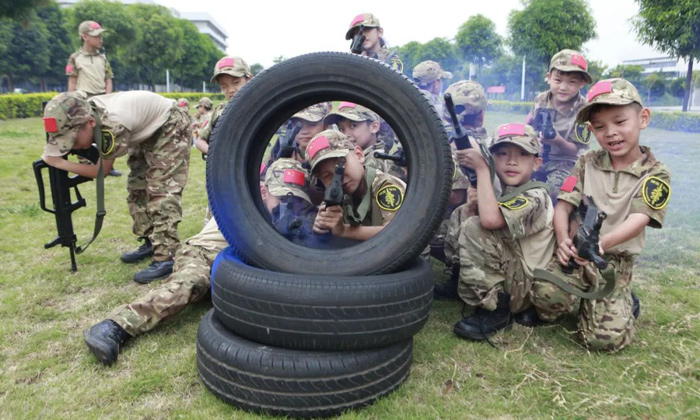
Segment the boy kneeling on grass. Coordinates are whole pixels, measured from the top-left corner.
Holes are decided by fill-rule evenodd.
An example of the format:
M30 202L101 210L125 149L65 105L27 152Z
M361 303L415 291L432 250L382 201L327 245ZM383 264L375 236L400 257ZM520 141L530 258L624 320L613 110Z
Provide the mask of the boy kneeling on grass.
M641 130L649 125L651 114L648 108L643 108L641 97L635 87L625 79L610 79L597 82L588 93L588 104L576 115L579 124L588 122L601 148L582 155L561 188L554 214L554 227L558 246L555 257L547 267L547 271L560 272L558 265L566 266L572 257L581 267L565 279L577 289L585 291L605 282L594 265L580 258L571 238L571 215L585 195L592 197L598 208L607 214L600 231L599 243L600 255L615 268L616 285L609 297L582 300L547 281L538 280L534 282L531 294L539 316L543 321L553 321L561 315L573 312L578 306L578 331L585 345L592 350L617 351L632 343L635 333L635 319L639 313L639 303L631 290L632 270L635 258L642 250L645 239L645 226L661 229L671 193L669 169L654 157L649 147L639 145Z
M529 298L534 269L542 267L550 260L555 248L553 233L553 207L545 183L531 181L531 175L541 166L540 147L536 132L530 127L516 122L500 126L496 137L489 149L493 156L495 170L504 190L500 197L496 196L490 175L489 166L478 149L466 149L461 163L473 169L477 175L478 215L468 218L460 227L458 246L460 268L458 290L460 298L467 304L476 307L474 314L454 324L454 332L461 337L479 341L486 340L498 331L509 326L513 320L511 313L520 314L531 305Z

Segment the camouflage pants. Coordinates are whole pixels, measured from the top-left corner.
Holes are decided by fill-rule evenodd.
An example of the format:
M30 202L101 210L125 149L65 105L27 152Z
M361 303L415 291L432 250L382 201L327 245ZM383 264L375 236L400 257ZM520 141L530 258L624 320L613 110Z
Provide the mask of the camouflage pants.
M584 343L591 349L617 351L627 346L633 341L635 333L631 287L632 270L634 258L629 256L607 255L608 260L614 263L616 267L617 283L612 295L606 298L594 300L582 299L565 292L550 282L535 279L531 292L532 300L540 317L545 320L553 321L563 314L573 313L578 306L578 331ZM603 281L598 272L591 263L573 275L567 276L568 282L578 289L588 291L591 286ZM555 256L546 267L546 270L563 276Z
M130 169L127 185L128 194L127 201L133 222L132 232L136 235L150 238L154 249L154 261L172 260L179 246L177 228L182 216L182 209L181 205L182 193L187 182L190 152L190 133L189 118L184 110L174 107L168 119L161 129L151 138L129 150L128 165Z
M510 308L513 313L517 313L531 306L529 293L532 282L532 278L526 274L523 264L522 253L518 242L509 238L506 229L492 230L487 230L481 227L479 217L475 216L467 219L460 227L458 247L460 268L458 290L460 298L469 305L481 307L488 310L495 310L499 292L506 292L511 295Z
M459 263L459 257L458 248L460 228L467 219L468 215L468 205L465 203L454 210L451 215L450 218L445 225L444 244L445 264L449 267Z
M162 320L180 313L188 304L201 300L206 294L210 287L210 271L213 263L220 250L212 250L194 245L184 244L177 254L173 271L167 282L160 285L144 296L126 305L122 305L111 312L107 318L113 320L123 328L133 337L153 329Z
M533 178L541 181L547 184L553 204L556 204L558 194L563 183L569 175L575 164L575 161L552 160L543 164L533 176Z

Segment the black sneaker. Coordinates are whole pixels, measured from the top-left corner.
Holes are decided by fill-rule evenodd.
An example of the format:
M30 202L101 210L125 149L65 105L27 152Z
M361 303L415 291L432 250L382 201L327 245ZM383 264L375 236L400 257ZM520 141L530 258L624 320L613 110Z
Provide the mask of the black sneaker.
M529 327L535 327L552 324L551 322L543 320L539 317L535 307L531 307L518 313L513 316L513 320L517 323L524 326Z
M632 291L631 294L633 302L633 315L636 320L639 317L640 313L640 303L639 299L636 294Z
M461 337L477 341L488 341L490 337L500 330L507 328L512 324L512 319L509 306L510 296L508 293L499 293L497 308L493 311L489 311L482 308L476 308L475 312L470 316L456 323L453 330L455 334Z
M154 280L163 278L168 276L172 273L174 264L172 260L168 261L154 261L146 268L136 273L134 277L134 281L138 283L144 284L148 284Z
M109 173L107 174L110 176L117 177L121 177L122 175L123 174L119 171L115 169L111 169Z
M84 338L85 342L92 353L97 359L105 365L112 365L117 359L121 345L127 341L131 336L120 326L112 320L108 319L96 324L84 331Z
M137 250L129 252L122 254L120 258L122 262L127 263L135 263L140 261L153 255L153 247L151 242L148 237L139 237L139 240L143 240L144 242Z
M434 289L434 298L438 300L459 300L458 287L458 280L450 278L444 283L439 284L435 284Z

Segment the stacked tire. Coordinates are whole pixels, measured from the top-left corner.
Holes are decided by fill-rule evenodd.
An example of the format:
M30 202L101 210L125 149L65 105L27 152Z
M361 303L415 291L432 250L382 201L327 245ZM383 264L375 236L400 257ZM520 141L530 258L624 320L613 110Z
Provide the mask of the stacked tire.
M432 271L429 263L418 257L437 229L445 211L453 170L447 138L438 114L411 81L376 60L343 53L315 53L285 61L253 78L236 96L236 100L228 104L214 130L207 163L207 186L212 212L231 247L221 252L212 269L212 299L214 307L201 322L197 339L197 359L199 374L206 387L221 399L243 409L295 417L326 417L369 404L397 388L408 376L412 360L412 337L426 324L432 300ZM266 213L258 191L259 165L268 141L280 125L301 108L329 100L352 101L372 108L387 121L401 140L408 160L410 177L406 197L396 217L375 238L346 249L310 249L285 240L265 218Z

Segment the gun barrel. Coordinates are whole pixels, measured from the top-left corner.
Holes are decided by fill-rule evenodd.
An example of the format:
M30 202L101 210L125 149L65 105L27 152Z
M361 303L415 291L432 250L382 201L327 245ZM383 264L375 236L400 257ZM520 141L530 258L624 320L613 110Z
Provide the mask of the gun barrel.
M456 137L460 137L462 133L461 132L461 128L457 117L453 100L450 93L446 93L444 96L444 101L447 109L450 115L454 129L455 129Z

